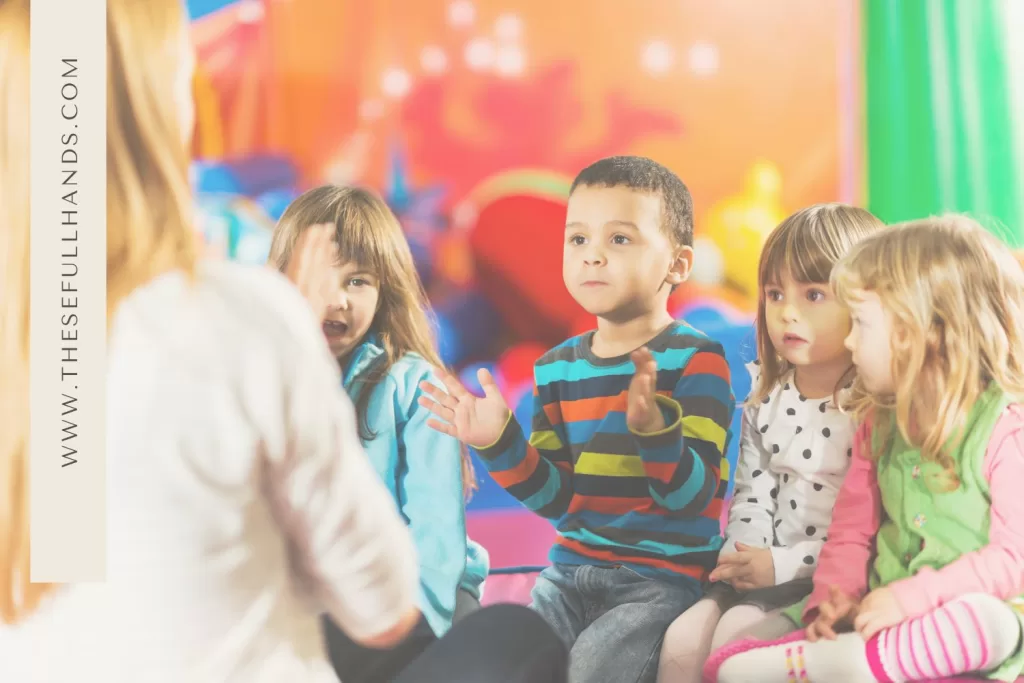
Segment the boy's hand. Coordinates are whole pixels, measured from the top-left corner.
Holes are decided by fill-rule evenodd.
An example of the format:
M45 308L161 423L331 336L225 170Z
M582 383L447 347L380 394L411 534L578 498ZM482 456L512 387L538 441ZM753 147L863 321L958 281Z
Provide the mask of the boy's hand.
M626 418L628 427L635 432L646 434L654 433L663 430L666 426L662 412L655 399L657 366L652 354L645 346L630 354L636 370L628 389Z
M709 576L710 581L722 581L730 583L734 588L740 591L748 591L775 585L774 563L770 549L766 548L756 548L740 543L736 543L736 552L724 554L719 557L718 565Z
M861 602L853 624L855 628L866 641L881 630L900 624L906 619L902 609L889 588L881 587L869 593Z
M858 611L859 601L844 592L836 586L831 586L829 599L821 603L818 608L818 614L814 621L807 627L806 635L809 642L815 642L821 638L829 640L835 640L837 630L837 626L851 626Z
M326 315L330 302L341 288L341 277L335 266L338 261L337 247L334 240L335 226L331 224L323 224L310 227L300 234L284 272L287 278L295 285L310 304L317 319L322 320Z
M446 372L439 372L440 377L448 391L444 391L428 382L421 382L420 388L436 400L421 396L418 402L440 419L428 419L428 425L436 430L454 437L468 446L479 448L490 446L498 440L509 418L510 411L493 378L485 368L478 371L478 378L485 394L483 398L477 397L471 393L456 379Z

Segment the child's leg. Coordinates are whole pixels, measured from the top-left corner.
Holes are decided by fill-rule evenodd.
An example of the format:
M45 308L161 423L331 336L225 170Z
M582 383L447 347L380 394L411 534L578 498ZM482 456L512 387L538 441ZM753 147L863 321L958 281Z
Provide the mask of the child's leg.
M764 611L755 605L741 604L730 609L723 614L713 637L711 647L713 651L731 642L748 637L752 637L762 640L774 640L797 630L797 626L782 614L782 609Z
M453 623L457 623L470 614L482 608L479 601L475 596L460 588L457 592L456 597L456 603L453 618Z
M666 633L662 645L659 668L657 678L657 683L700 683L702 667L712 647L712 638L722 613L718 601L705 597L673 621Z
M655 683L662 641L670 624L701 597L699 586L678 585L646 578L626 568L607 568L587 566L580 568L579 583L584 600L592 607L595 618L580 635L570 653L570 683Z
M543 617L565 643L570 649L586 625L586 610L576 583L576 574L582 567L565 566L556 564L544 569L538 577L531 593L531 608Z
M858 633L841 634L835 641L822 640L812 643L801 639L760 646L753 644L751 648L727 658L717 669L718 683L767 683L797 680L819 683L842 680L851 682L876 681L891 683L927 680L995 669L1021 646L1021 625L1015 613L1006 603L989 595L975 594L951 602L927 614L882 631L865 643ZM715 663L710 660L708 674L712 674Z

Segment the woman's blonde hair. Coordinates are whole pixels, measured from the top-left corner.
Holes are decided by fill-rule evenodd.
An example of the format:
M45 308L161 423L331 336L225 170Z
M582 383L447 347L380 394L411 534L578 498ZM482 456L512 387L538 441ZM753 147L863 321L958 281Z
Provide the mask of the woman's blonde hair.
M971 219L959 215L919 220L897 225L858 244L834 269L831 280L839 298L849 304L864 292L874 292L893 321L891 373L896 387L892 395L871 394L856 380L850 408L860 421L870 417L879 437L876 457L890 445L893 424L908 443L920 449L923 458L954 469L950 448L955 448L972 406L993 383L1013 397L1024 397L1024 270L1009 249Z
M306 192L289 205L276 226L269 255L269 262L282 271L286 268L299 235L311 226L328 223L336 225L335 238L341 262L355 262L375 275L379 284L378 307L368 333L378 337L384 350L383 358L356 380L355 404L361 439L370 440L376 437L369 427L368 406L372 391L387 375L393 365L407 353L414 352L438 369L445 369L437 351L429 319L427 298L414 264L412 254L399 221L384 201L378 195L364 188L327 185ZM463 491L468 497L476 485L469 454L463 452Z
M756 328L758 359L760 366L760 379L757 386L753 388L748 402L755 403L765 398L793 368L778 352L772 343L767 327L766 310L766 287L780 285L784 274L799 283L827 285L834 265L860 240L884 227L884 223L865 209L838 203L813 205L795 212L778 225L768 237L762 249L758 270L759 289ZM837 388L849 382L852 368L841 378Z
M172 87L183 60L185 16L180 0L107 0L107 226L108 320L124 296L156 275L176 269L192 274L197 253L190 217L186 140L176 116L178 109ZM29 235L29 107L29 0L1 0L0 5L0 289L0 443L0 620L11 625L30 615L54 585L30 583L28 475Z

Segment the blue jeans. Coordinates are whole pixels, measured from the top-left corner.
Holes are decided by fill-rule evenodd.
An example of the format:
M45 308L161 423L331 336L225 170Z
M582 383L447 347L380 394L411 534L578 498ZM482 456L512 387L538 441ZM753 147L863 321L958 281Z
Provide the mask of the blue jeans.
M625 567L575 566L556 564L541 572L532 593L532 606L570 647L570 683L653 683L656 679L662 641L669 624L701 597L701 589L694 580L692 587L647 578Z

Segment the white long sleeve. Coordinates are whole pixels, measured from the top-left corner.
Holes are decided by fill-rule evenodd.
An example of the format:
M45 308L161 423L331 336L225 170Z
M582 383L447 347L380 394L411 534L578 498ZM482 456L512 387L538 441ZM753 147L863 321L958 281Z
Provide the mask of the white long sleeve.
M771 454L764 449L763 441L756 425L757 407L747 406L743 412L740 447L735 478L734 492L722 552L734 552L736 542L758 547L768 547L773 544L775 535L773 525L777 506L778 482L770 468Z
M354 639L373 637L391 629L414 608L418 586L413 544L392 500L369 463L359 441L351 404L342 389L339 371L308 305L279 273L225 262L202 266L193 278L170 272L132 293L117 310L108 343L107 410L108 575L105 583L61 586L31 619L13 628L0 627L0 682L53 683L79 679L121 683L292 683L338 683L325 651L319 617L328 611Z
M341 387L334 360L327 355L322 339L300 338L289 380L287 412L288 439L280 458L268 458L268 488L288 536L296 569L302 572L315 599L352 638L373 637L395 626L415 604L418 587L417 564L411 537L390 495L371 466L358 437L354 409Z

